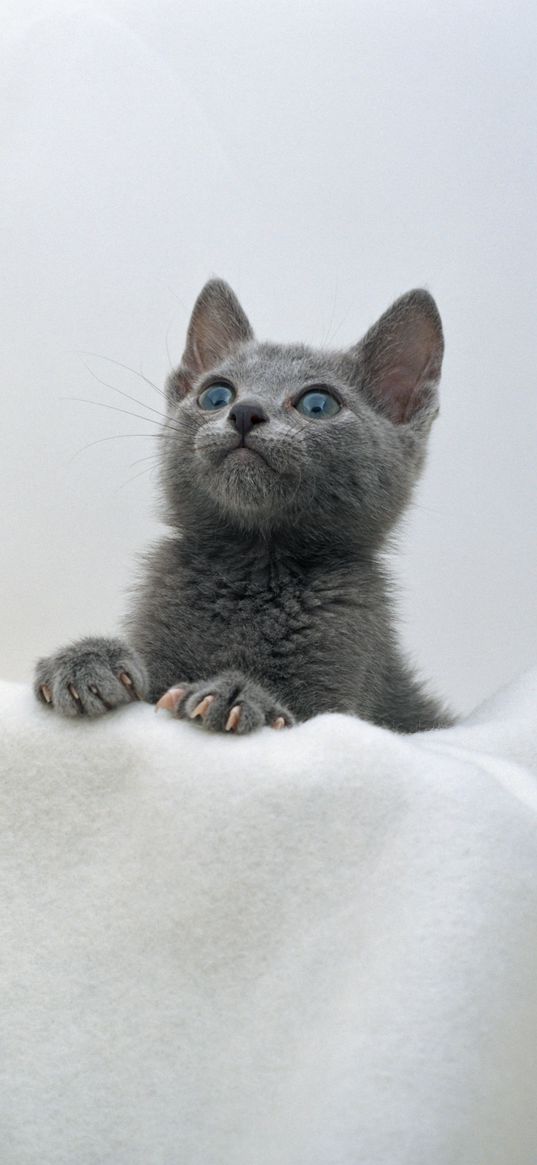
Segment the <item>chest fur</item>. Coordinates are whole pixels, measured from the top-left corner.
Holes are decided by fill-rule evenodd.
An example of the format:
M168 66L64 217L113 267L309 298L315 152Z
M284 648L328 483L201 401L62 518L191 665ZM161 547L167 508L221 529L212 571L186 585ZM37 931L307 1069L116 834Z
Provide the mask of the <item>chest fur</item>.
M193 593L185 578L182 590L183 608L189 629L189 634L196 657L208 653L218 666L244 667L253 660L267 669L285 659L289 663L299 653L302 659L322 636L329 600L318 581L310 580L281 566L272 566L241 572L207 571Z
M328 706L340 706L342 691L357 690L367 659L378 655L374 578L368 572L344 567L301 568L296 562L257 554L242 554L223 560L210 555L186 557L166 547L166 560L154 563L135 614L134 642L155 672L155 691L181 679L190 680L210 676L226 669L238 669L272 687L292 707L304 707L310 690L316 690L316 708L326 699Z

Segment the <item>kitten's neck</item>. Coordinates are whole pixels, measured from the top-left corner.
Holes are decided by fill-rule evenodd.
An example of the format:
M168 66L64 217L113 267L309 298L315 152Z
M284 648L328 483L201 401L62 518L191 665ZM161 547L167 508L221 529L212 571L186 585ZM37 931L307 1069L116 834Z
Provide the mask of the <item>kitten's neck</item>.
M377 562L376 548L365 546L344 530L336 529L328 536L313 530L286 529L267 531L251 531L223 522L202 524L176 531L181 560L199 565L205 562L216 567L220 563L228 569L232 566L247 571L258 568L262 571L276 564L284 564L300 573L323 569L336 570L353 567L374 569Z

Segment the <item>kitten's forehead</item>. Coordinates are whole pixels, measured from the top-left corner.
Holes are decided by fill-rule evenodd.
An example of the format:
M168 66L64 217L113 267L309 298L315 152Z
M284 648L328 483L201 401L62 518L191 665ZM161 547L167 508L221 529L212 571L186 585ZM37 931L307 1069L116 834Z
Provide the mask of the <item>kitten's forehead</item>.
M281 345L252 341L240 347L221 368L222 375L228 376L240 391L244 388L268 396L279 397L296 391L310 383L328 382L336 376L336 364L327 354L303 345Z

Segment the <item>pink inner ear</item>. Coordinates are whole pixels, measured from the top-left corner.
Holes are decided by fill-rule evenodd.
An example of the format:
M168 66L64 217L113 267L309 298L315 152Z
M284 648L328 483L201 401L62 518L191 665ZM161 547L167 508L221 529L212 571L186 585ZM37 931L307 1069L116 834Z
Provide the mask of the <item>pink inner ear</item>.
M375 395L395 423L404 423L410 420L426 403L432 388L439 378L442 358L443 344L441 333L431 326L429 320L422 318L400 327L400 333L397 337L392 334L385 346L381 342L377 351L370 363L371 387Z
M207 283L196 300L188 328L186 346L183 355L182 366L197 377L221 361L223 357L240 344L253 338L253 332L246 316L239 302L229 286L224 281L216 279Z
M403 423L409 420L419 409L426 400L428 381L428 373L432 362L428 359L421 371L416 372L416 368L403 364L390 367L380 374L374 386L377 396L381 398L391 419L396 423Z
M373 407L378 408L396 424L408 422L434 399L435 389L440 376L444 346L441 321L436 305L429 293L419 288L407 293L394 303L369 331L355 349L361 383Z

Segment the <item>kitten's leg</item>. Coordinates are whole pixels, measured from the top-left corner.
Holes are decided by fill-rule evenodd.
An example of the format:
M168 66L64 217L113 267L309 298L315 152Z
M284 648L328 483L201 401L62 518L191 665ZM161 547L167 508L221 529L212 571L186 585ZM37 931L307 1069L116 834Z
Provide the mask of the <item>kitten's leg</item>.
M264 688L239 672L229 671L207 680L190 683L179 682L166 692L157 703L156 709L166 708L179 718L192 720L209 731L244 734L265 725L278 729L295 724L294 716Z
M84 714L95 718L120 705L144 698L148 688L148 679L145 666L139 655L120 639L96 638L88 637L59 650L53 655L41 659L37 662L34 679L34 691L38 699L64 716L74 717Z

